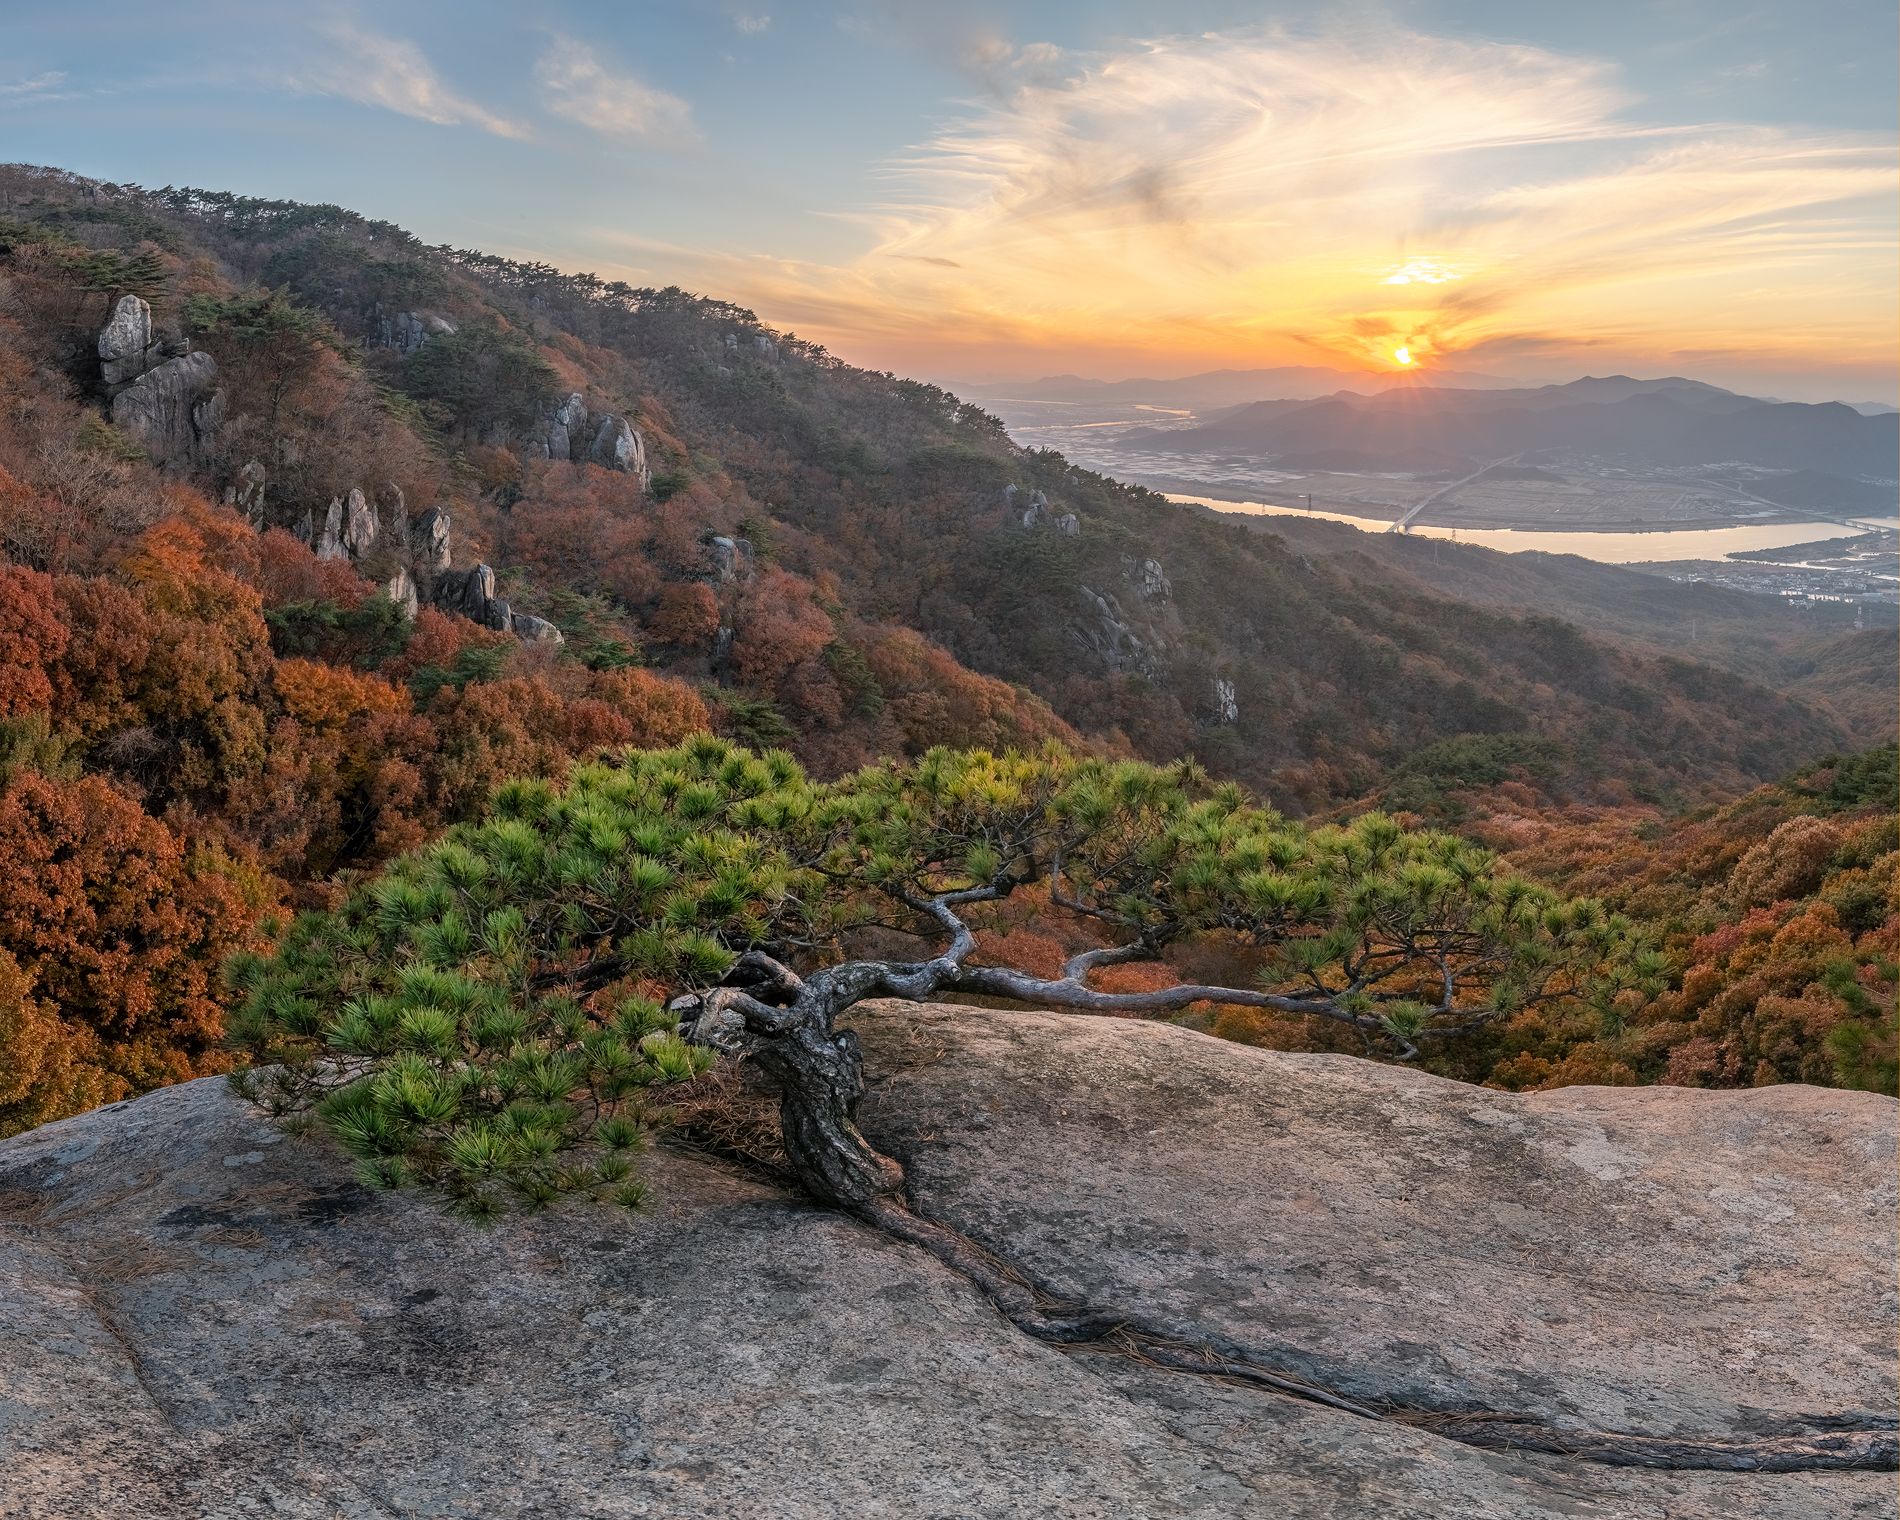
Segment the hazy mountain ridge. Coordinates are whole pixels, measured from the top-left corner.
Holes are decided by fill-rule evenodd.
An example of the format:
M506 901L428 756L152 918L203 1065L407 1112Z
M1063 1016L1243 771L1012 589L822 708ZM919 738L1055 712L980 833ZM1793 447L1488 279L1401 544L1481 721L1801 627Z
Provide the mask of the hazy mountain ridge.
M1738 463L1891 483L1900 451L1900 413L1867 416L1842 403L1764 402L1678 376L1646 381L1617 375L1523 390L1418 389L1365 395L1346 390L1293 408L1280 401L1261 402L1200 426L1130 431L1117 441L1128 447L1185 452L1302 453L1339 449L1370 458L1416 455L1421 451L1479 459L1552 450L1581 452L1672 465Z
M1212 371L1174 378L1136 378L1112 381L1067 374L1023 381L961 382L958 389L977 400L1002 397L1082 404L1121 400L1182 407L1198 411L1243 405L1257 400L1282 398L1309 399L1342 390L1369 392L1390 389L1410 390L1449 385L1477 388L1509 388L1517 383L1504 377L1460 370L1371 372L1346 370L1325 366L1280 366L1256 369Z

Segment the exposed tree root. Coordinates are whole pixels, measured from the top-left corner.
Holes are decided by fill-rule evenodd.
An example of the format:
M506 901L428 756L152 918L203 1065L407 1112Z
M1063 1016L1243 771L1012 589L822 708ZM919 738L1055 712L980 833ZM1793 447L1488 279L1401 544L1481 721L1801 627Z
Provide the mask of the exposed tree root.
M955 910L967 901L994 899L1004 889L993 885L906 903L937 918L953 940L942 954L924 963L851 962L802 977L759 951L742 954L726 985L674 1001L686 1037L746 1060L777 1099L784 1168L808 1197L921 1248L977 1286L1019 1331L1046 1344L1103 1348L1178 1372L1237 1380L1367 1419L1405 1425L1483 1449L1545 1453L1598 1464L1664 1469L1772 1473L1900 1469L1900 1443L1893 1418L1871 1415L1820 1417L1776 1433L1711 1437L1669 1437L1554 1427L1527 1416L1480 1410L1424 1410L1389 1401L1359 1400L1270 1365L1249 1352L1194 1342L1094 1306L1062 1303L1040 1292L1020 1271L961 1232L920 1215L908 1204L904 1168L867 1142L856 1122L865 1083L857 1035L834 1025L842 1011L875 995L919 1000L947 989L994 994L1089 1012L1133 1011L1133 1001L1086 987L1090 967L1134 952L1089 952L1074 959L1061 982L1021 981L1016 973L963 966L976 940ZM698 1128L715 1149L758 1150L759 1142L728 1116ZM1169 989L1154 1006L1167 1006L1169 997L1229 997L1224 989Z
M977 1286L1020 1332L1045 1343L1107 1351L1172 1371L1237 1381L1369 1419L1413 1427L1459 1443L1488 1450L1546 1454L1602 1465L1680 1471L1726 1471L1770 1474L1827 1471L1893 1471L1900 1467L1900 1434L1892 1417L1868 1415L1814 1417L1782 1433L1727 1437L1680 1437L1553 1427L1528 1416L1480 1410L1431 1411L1391 1402L1354 1399L1294 1374L1275 1369L1248 1355L1184 1340L1118 1314L1054 1300L1031 1285L1018 1270L960 1232L919 1215L899 1201L883 1198L853 1212L864 1221L923 1249Z

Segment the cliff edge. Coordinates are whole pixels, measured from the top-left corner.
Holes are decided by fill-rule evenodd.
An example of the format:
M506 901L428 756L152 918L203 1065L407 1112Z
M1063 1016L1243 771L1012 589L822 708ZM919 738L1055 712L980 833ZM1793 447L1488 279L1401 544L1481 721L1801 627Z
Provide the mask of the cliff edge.
M1890 1472L1661 1470L1480 1446L1442 1432L1505 1416L1548 1430L1743 1441L1889 1417L1895 1402L1895 1103L1875 1096L1797 1086L1742 1092L1581 1088L1517 1097L1353 1059L1256 1051L1162 1024L888 1003L856 1011L874 1087L863 1120L872 1143L906 1161L919 1210L973 1237L1050 1294L1122 1314L1146 1339L1059 1347L1028 1338L936 1259L721 1163L661 1148L651 1160L654 1205L636 1217L574 1209L478 1231L407 1197L365 1192L326 1141L287 1138L211 1078L44 1127L0 1145L0 1516L240 1517L1213 1517L1769 1517L1780 1520L1893 1515ZM1138 1349L1169 1341L1272 1368L1399 1417L1370 1418L1233 1379L1159 1367Z

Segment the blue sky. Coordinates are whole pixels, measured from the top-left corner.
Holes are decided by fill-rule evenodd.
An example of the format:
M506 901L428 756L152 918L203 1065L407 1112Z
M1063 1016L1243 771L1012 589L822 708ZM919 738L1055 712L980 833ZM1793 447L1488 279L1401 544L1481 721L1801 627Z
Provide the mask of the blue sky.
M477 3L51 5L0 3L0 156L152 185L179 183L342 203L442 241L731 297L860 361L938 377L1065 370L1114 374L1295 361L1381 368L1399 346L1430 361L1554 378L1589 370L1677 368L1779 394L1887 396L1892 384L1896 10L1891 1L1756 5L1663 0L1552 4L1425 0L1376 6L1045 0L984 9L892 1L512 5Z

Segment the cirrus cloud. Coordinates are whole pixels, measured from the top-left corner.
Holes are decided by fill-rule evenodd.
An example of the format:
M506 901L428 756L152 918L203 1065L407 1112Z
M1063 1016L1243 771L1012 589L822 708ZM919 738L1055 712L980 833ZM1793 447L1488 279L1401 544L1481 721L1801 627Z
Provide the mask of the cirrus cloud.
M1281 362L1318 349L1337 361L1381 366L1401 342L1418 358L1460 352L1527 352L1576 333L1578 349L1610 343L1633 360L1735 346L1737 331L1763 334L1763 350L1875 359L1891 307L1893 143L1864 135L1653 121L1604 61L1528 47L1366 29L1303 38L1276 31L1162 38L1091 55L1037 56L1034 67L993 73L963 115L885 168L885 200L857 215L869 248L844 269L755 261L721 271L761 308L838 338L976 350L1011 344L1043 353L1104 347L1220 362Z
M592 50L571 38L556 35L534 70L547 111L605 136L661 143L683 143L695 137L689 106L684 99L630 76L609 71Z
M501 137L518 138L527 136L526 128L464 96L447 85L418 46L407 40L376 33L344 20L334 20L321 29L323 44L312 61L290 74L289 86L304 93L329 95L388 110L438 125L469 125Z

